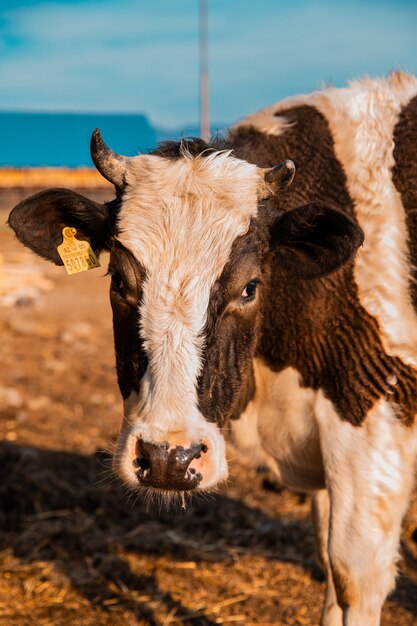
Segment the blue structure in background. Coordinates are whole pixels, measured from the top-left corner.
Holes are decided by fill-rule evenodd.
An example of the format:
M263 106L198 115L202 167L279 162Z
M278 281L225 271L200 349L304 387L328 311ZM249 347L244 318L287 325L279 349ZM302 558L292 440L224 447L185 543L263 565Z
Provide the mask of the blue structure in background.
M96 114L0 112L0 167L41 167L45 166L66 167L93 166L90 155L89 147L92 130L97 127L101 129L104 140L114 151L127 156L134 156L142 152L147 152L156 147L159 142L168 139L178 140L180 137L199 136L199 129L191 125L176 129L164 129L153 127L144 114ZM223 126L214 124L214 132Z
M127 114L119 115L102 114L30 113L6 113L0 113L0 166L65 166L69 167L84 166L92 166L89 149L91 134L95 127L99 127L107 143L118 153L131 156L143 151L147 151L157 144L157 134L144 115Z

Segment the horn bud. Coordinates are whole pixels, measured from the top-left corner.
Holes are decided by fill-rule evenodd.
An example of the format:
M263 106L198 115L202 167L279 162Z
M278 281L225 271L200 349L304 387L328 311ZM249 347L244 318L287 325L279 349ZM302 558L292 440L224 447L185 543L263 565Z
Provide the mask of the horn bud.
M290 186L294 179L296 170L294 162L288 159L271 168L264 168L262 169L264 181L264 188L265 194L262 194L263 199L275 194L279 190L283 190Z
M100 130L97 127L92 134L90 145L91 156L95 166L102 176L117 187L122 187L124 183L125 171L126 171L127 157L119 155L113 151L107 146L102 138Z

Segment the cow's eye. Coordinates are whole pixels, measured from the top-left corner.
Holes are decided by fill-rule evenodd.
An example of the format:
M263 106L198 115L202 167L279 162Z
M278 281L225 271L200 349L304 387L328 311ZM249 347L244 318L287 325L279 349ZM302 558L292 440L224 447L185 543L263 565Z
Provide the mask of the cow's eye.
M251 281L247 284L242 292L241 297L241 301L245 304L251 301L255 298L258 285L261 282L257 279Z
M123 293L125 290L125 285L122 277L120 273L116 272L111 272L111 289L119 293Z

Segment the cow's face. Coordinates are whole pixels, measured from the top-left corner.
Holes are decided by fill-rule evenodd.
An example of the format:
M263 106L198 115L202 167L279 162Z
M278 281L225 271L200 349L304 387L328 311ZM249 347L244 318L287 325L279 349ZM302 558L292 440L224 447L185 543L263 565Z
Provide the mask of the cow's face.
M252 387L251 364L255 344L263 261L267 248L267 230L260 231L257 222L259 195L265 193L264 175L259 168L234 158L228 153L214 153L193 157L185 153L175 160L153 155L142 156L128 160L124 174L125 183L110 262L111 290L119 381L125 401L125 417L116 457L116 468L126 481L155 487L176 489L207 488L227 476L224 441L220 429L231 412L244 407Z
M105 247L110 249L111 300L113 315L118 381L124 400L124 419L115 456L115 470L128 485L169 491L200 490L209 488L228 476L222 427L232 418L237 419L254 393L252 361L262 323L262 302L268 298L269 280L268 269L271 255L276 255L288 272L314 277L331 271L350 259L363 238L360 230L350 218L334 210L308 205L273 218L262 202L265 197L291 182L294 170L290 161L268 172L232 156L230 152L206 151L193 156L184 146L176 155L157 154L128 158L120 157L108 149L97 132L92 139L92 156L100 172L116 185L117 201L103 207L67 190L51 190L35 195L14 208L9 221L22 241L38 253L59 263L55 247L59 245L63 226L75 226L97 251Z

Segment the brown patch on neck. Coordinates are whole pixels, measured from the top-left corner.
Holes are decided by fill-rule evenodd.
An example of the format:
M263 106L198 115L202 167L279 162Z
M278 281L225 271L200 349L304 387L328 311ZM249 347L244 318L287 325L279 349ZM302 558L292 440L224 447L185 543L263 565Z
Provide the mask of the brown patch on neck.
M417 412L416 371L396 357L388 356L383 347L377 322L361 305L353 276L353 265L328 277L309 281L300 279L294 282L280 268L273 265L271 274L274 282L271 286L271 299L265 313L262 339L259 345L259 355L272 370L277 372L291 365L300 372L303 386L324 391L342 418L357 426L361 424L377 401L383 398L394 406L398 417L407 425L411 425Z
M393 405L399 418L407 425L411 425L417 412L417 382L415 369L403 363L400 358L387 355L382 344L377 322L361 305L353 271L353 263L328 277L312 280L304 280L287 275L273 259L271 270L271 279L265 299L265 313L261 339L258 346L258 355L272 370L279 371L291 365L300 372L303 386L322 390L335 406L342 419L359 426L377 401L384 398ZM265 135L254 128L244 127L233 130L231 140L237 156L265 167L272 166L286 158L294 159L297 169L295 181L286 193L276 195L270 202L281 212L314 201L339 209L355 217L354 204L348 192L345 173L335 155L332 135L326 119L315 107L301 106L279 112L292 124L279 136ZM407 185L416 191L417 171L407 178ZM417 266L417 223L416 219L416 262ZM417 121L417 110L413 118Z

